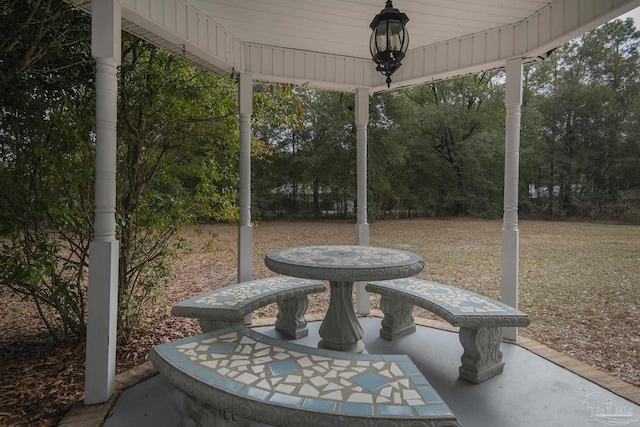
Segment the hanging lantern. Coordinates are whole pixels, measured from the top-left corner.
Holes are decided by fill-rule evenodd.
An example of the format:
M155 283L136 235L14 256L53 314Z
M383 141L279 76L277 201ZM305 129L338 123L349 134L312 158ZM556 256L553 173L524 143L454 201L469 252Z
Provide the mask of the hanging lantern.
M387 0L385 7L371 22L370 27L373 31L370 41L370 50L373 60L377 65L376 70L382 73L386 78L387 87L390 87L391 80L390 76L401 66L401 61L404 57L408 47L409 41L409 36L405 25L409 20L407 15L394 8L391 0Z

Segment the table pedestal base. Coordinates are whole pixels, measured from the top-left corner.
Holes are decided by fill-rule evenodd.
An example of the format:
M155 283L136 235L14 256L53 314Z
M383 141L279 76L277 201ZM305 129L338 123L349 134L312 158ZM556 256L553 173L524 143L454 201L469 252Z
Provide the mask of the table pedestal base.
M364 336L363 330L356 316L353 306L352 300L353 282L330 281L330 300L329 307L319 331L322 340L318 344L319 348L350 352L362 353L366 348L360 339Z

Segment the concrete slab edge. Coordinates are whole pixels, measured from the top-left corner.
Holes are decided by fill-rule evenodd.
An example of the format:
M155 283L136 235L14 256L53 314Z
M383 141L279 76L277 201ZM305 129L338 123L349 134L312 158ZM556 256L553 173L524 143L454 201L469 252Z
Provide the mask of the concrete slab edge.
M515 344L592 382L636 404L640 404L640 388L600 371L593 367L570 357L530 338L519 336ZM115 381L116 383L114 395L106 403L86 406L80 401L73 405L58 425L58 427L102 427L106 417L122 391L151 377L158 373L149 360L148 361L129 370L116 375ZM453 332L459 331L447 323L439 320L420 318L416 318L414 322L418 325ZM275 324L276 318L253 318L251 327L270 326ZM306 315L308 321L320 321L325 317L321 314ZM364 317L374 317L383 318L383 313L379 310L373 309L370 314Z

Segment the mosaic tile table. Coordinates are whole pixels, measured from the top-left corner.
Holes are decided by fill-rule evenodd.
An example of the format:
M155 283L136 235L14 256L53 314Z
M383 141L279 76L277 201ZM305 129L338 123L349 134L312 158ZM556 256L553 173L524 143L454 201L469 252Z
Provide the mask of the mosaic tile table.
M249 419L275 426L378 426L399 427L403 426L448 427L460 426L455 416L407 355L375 355L341 352L303 346L265 336L240 325L156 346L150 351L150 358L160 373L167 377L183 393L181 405L192 425L240 426L247 425Z
M504 367L500 346L502 339L502 327L524 327L529 325L530 319L526 314L514 308L485 296L454 287L416 278L372 282L366 285L367 291L381 294L380 307L384 314L380 336L389 341L414 332L416 327L412 313L414 305L428 310L438 315L455 327L460 327L459 338L464 350L459 371L460 378L473 383L479 383L502 372Z
M278 249L270 252L265 259L265 263L268 268L277 273L300 278L326 280L330 282L330 300L328 309L319 332L321 337L318 347L335 350L355 352L364 352L364 345L361 340L363 331L358 321L353 307L352 298L353 282L358 281L384 280L408 277L419 273L425 267L422 258L415 254L393 249L364 246L341 246L307 246Z

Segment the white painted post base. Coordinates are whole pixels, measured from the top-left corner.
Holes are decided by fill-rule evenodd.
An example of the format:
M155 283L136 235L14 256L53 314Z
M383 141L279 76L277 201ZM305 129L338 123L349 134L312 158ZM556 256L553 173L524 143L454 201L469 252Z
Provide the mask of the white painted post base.
M252 249L253 231L251 225L246 225L244 226L239 226L238 239L238 282L244 282L252 280Z
M514 308L518 308L518 265L519 243L519 229L502 229L502 279L501 296L502 302ZM517 341L518 333L518 329L514 327L503 327L503 334L504 338L511 341Z
M253 230L251 225L241 225L238 229L238 282L244 282L252 280L252 264ZM245 318L245 324L249 325L252 321L252 314L250 313Z
M365 289L366 282L355 282L356 313L362 315L369 315L371 310L370 295ZM356 224L356 244L362 246L369 246L369 226L368 222L363 224Z
M90 243L89 279L88 298L88 319L86 349L86 359L85 392L84 403L88 405L105 402L110 398L114 391L115 385L116 347L117 337L118 273L119 241L94 241Z

